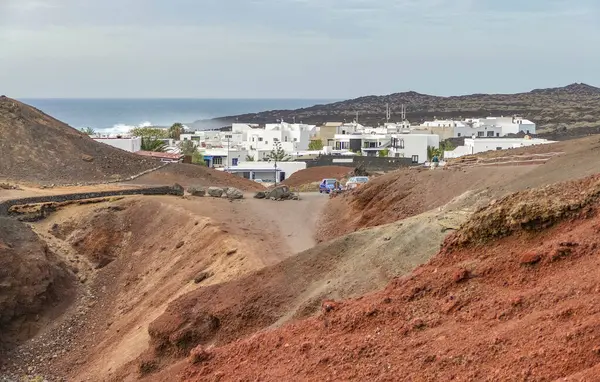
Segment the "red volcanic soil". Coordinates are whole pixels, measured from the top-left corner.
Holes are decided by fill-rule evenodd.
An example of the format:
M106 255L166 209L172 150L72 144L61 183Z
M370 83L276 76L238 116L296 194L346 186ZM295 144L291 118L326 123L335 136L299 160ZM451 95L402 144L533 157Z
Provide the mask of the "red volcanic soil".
M478 211L462 229L448 238L439 254L428 263L419 267L410 275L393 280L385 290L350 301L326 301L319 316L219 347L195 348L188 359L152 377L157 380L171 380L176 375L184 381L279 381L286 380L319 381L357 380L364 381L551 381L570 376L577 380L596 380L600 356L600 205L600 176L514 194Z
M340 180L348 175L353 169L348 167L338 166L322 166L320 167L312 167L297 172L291 175L290 178L286 179L283 183L291 187L297 187L315 182L319 182L323 179L328 178L334 178Z

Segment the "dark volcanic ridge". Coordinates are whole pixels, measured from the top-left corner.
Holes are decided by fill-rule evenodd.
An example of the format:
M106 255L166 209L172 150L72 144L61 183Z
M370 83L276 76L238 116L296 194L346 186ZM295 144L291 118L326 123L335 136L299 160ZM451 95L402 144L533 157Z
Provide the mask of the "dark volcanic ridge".
M477 94L445 97L428 95L412 91L379 96L371 95L334 103L293 110L274 110L219 118L207 121L197 121L192 126L197 128L213 127L217 124L223 126L236 122L253 123L273 123L281 119L288 121L293 120L317 124L329 121L351 122L359 111L359 122L366 124L377 124L385 122L385 109L388 102L391 108L392 120L400 120L401 105L405 104L407 108L407 118L414 124L433 119L463 118L508 115L519 115L536 122L540 133L554 139L560 139L578 137L600 132L600 88L581 83L575 83L568 86L544 89L536 89L526 93L508 94Z

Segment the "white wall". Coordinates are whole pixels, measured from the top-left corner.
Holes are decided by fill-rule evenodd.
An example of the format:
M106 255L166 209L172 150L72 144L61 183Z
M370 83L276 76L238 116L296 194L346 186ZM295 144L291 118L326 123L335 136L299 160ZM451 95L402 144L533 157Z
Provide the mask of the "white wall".
M457 147L454 151L445 152L444 157L447 158L455 158L466 155L496 150L504 150L514 148L524 147L542 144L550 144L556 142L543 139L506 138L487 139L483 138L477 138L475 139L465 139L465 145Z
M429 145L435 148L439 148L439 136L435 134L395 134L391 137L404 141L404 148L391 148L390 151L389 156L394 157L412 158L414 156L418 156L417 163L423 163L428 160L427 154Z
M106 144L113 147L130 152L134 152L141 151L141 137L133 137L131 138L93 138L95 141Z

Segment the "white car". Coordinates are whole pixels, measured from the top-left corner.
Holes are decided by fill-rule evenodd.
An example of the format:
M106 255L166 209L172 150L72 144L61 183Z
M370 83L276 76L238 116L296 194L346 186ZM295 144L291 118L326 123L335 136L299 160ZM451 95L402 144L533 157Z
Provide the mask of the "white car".
M368 182L369 178L365 176L355 176L357 177L352 177L347 181L345 185L346 189L353 189L363 184Z

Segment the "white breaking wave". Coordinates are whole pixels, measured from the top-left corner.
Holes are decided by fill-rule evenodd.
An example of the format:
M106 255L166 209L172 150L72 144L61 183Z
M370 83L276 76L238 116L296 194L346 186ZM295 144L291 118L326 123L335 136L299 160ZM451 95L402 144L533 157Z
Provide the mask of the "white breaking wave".
M110 128L98 129L97 129L99 133L106 134L125 134L130 132L133 128L142 127L150 127L154 125L150 122L146 121L138 125L117 124Z

